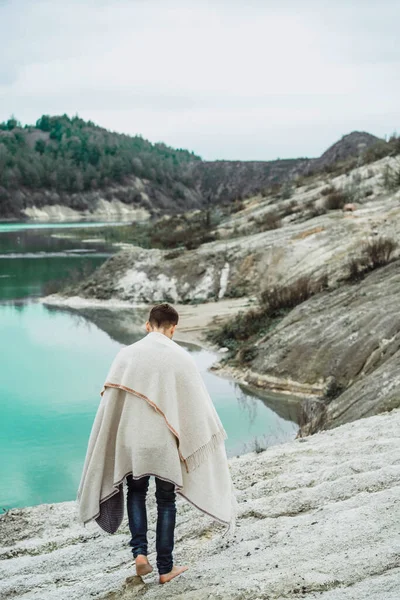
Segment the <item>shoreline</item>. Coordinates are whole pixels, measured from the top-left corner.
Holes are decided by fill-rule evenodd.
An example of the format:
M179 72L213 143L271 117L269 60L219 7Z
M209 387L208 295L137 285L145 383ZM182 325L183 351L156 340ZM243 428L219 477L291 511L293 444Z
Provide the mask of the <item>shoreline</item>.
M205 350L213 352L217 355L217 360L208 368L216 375L236 381L239 384L255 388L261 392L275 394L292 402L296 399L299 404L305 399L315 399L321 395L323 386L303 384L299 382L264 375L253 372L248 369L236 367L229 365L224 366L219 362L223 355L220 348L209 342L205 337L205 330L214 327L227 318L235 315L241 310L246 310L253 305L254 299L250 297L243 297L196 304L184 304L174 303L173 305L179 313L180 319L174 335L174 341L195 345ZM57 294L39 298L38 302L49 306L71 308L77 310L81 309L100 308L112 310L129 309L149 310L155 303L134 303L129 301L89 299L77 296L69 297L63 297Z
M174 335L174 340L194 344L211 351L218 352L219 349L205 339L204 332L207 328L217 325L215 320L219 321L236 314L241 309L245 310L251 306L252 298L244 297L245 298L225 299L214 302L190 304L171 303L179 314L179 322ZM104 308L109 310L130 309L148 310L156 303L136 303L128 301L111 299L109 300L89 299L78 296L64 297L57 294L38 298L39 303L50 306L77 309Z

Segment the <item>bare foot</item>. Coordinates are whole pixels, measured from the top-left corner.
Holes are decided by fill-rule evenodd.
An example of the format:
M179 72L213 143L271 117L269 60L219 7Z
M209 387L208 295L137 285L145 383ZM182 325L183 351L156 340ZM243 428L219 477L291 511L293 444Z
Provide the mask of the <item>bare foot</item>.
M143 555L138 555L135 560L136 568L136 572L138 576L143 576L148 574L152 572L153 568L148 561L147 556Z
M168 582L180 574L188 569L188 567L186 566L173 566L172 570L168 573L160 575L159 578L159 583L162 584Z

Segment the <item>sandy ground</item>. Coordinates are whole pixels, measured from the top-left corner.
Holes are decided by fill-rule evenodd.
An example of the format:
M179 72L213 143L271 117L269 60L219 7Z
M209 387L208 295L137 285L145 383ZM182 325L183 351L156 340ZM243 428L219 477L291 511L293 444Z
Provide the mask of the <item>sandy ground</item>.
M180 316L180 320L173 337L177 341L191 342L206 347L212 347L205 339L204 334L207 329L233 316L242 310L247 310L252 306L254 301L248 298L239 298L235 299L223 299L216 302L211 302L203 304L191 305L173 304Z

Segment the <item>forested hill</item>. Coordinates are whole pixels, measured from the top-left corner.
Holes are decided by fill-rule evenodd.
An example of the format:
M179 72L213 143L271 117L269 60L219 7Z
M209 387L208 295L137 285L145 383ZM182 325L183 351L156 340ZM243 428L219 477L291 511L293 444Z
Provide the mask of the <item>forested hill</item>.
M106 188L112 184L126 183L128 178L134 176L148 180L159 186L166 187L173 194L177 183L190 184L190 165L201 158L185 150L171 148L161 143L153 144L139 136L131 136L113 133L77 117L70 118L66 115L52 117L44 115L37 121L36 126L21 126L14 118L0 124L0 196L4 203L8 192L20 189L36 191L47 189L70 194Z
M20 218L25 208L58 205L81 211L93 211L100 200L118 200L133 208L142 208L151 213L176 212L201 207L210 202L227 202L262 191L273 184L281 183L310 169L314 159L299 159L258 162L244 161L225 161L205 162L191 151L174 149L162 143L153 144L141 137L114 133L78 117L42 115L34 126L23 126L14 118L0 124L0 217L7 218L11 217ZM369 136L367 145L372 144L377 138ZM351 142L346 147L355 145Z

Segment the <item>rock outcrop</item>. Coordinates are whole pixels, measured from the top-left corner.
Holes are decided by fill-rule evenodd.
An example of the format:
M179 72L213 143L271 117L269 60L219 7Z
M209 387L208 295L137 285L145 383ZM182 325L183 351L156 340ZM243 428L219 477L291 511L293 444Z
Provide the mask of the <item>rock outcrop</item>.
M400 316L399 309L400 287L400 259L371 273L360 283L346 285L330 292L321 293L296 307L270 332L259 339L256 345L257 354L244 376L250 382L281 390L293 380L292 388L303 386L304 390L324 397L323 405L324 417L318 426L333 427L362 417L371 415L400 405Z
M191 251L147 249L132 247L109 259L86 281L69 293L89 298L129 300L136 302L152 302L167 300L175 302L204 301L226 297L251 296L264 287L295 281L302 275L322 276L327 273L331 287L346 274L348 258L359 255L362 244L378 235L397 238L400 234L399 192L382 193L382 182L386 166L396 163L396 159L386 158L372 165L355 169L349 176L343 175L330 179L319 178L310 185L297 188L292 197L285 201L260 196L248 201L243 210L222 221L217 229L219 239ZM309 213L310 206L322 207L324 200L324 192L328 184L339 190L351 189L358 199L355 212L345 213L340 210L324 211L316 216ZM262 232L262 224L274 210L282 213L282 227Z
M362 156L366 149L372 147L382 140L379 138L366 132L354 131L344 136L337 142L330 147L318 158L313 161L311 168L314 172L331 166L340 161L344 161L352 157Z
M91 522L84 528L78 521L75 501L11 510L0 516L0 597L5 600L87 600L91 598L129 600L136 598L190 600L280 600L298 598L329 600L398 600L400 585L400 526L398 517L400 504L400 409L387 414L371 417L305 438L231 459L230 466L239 504L239 515L234 540L227 542L219 536L223 528L179 498L174 557L176 564L188 564L189 570L168 584L159 586L156 571L142 579L134 575L126 514L120 531L110 537ZM155 529L156 507L152 480L149 497L149 560L155 565Z
M36 206L26 208L22 210L23 215L33 220L42 221L56 221L60 222L65 221L77 221L83 219L105 221L145 221L150 217L150 213L147 209L126 204L115 198L108 200L104 199L101 194L97 193L92 195L94 196L91 210L77 210L61 204L45 204L39 208Z

